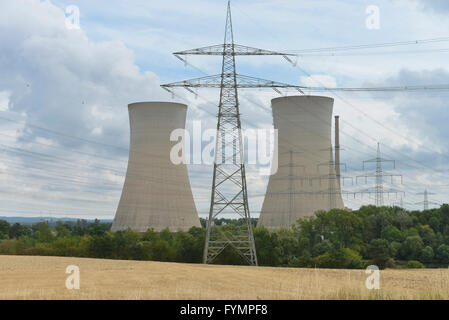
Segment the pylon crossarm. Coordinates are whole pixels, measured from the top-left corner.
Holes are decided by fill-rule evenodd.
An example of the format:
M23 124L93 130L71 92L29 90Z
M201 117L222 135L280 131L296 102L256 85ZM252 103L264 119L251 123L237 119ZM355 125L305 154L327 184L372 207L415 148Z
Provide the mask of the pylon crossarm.
M382 191L383 194L398 194L400 193L405 195L405 192L400 190L392 189L387 189L383 188ZM377 192L375 188L373 189L367 189L360 191L354 193L363 194L361 193L370 194L375 193Z
M378 158L374 159L368 160L363 161L363 171L365 168L365 164L368 163L381 163L379 162L385 163L390 162L388 163L393 163L393 168L397 167L396 166L396 162L395 160L391 160L382 158Z
M286 88L307 89L306 87L288 84L254 77L242 75L236 75L236 84L233 79L233 75L229 73L223 75L224 80L228 79L233 80L228 83L225 81L223 84L222 79L222 75L216 75L208 76L197 78L161 85L162 88L184 87L197 88L220 88L224 87L231 88Z
M177 55L217 55L222 56L226 51L233 50L233 54L236 56L247 56L256 55L261 56L265 55L270 56L297 56L294 54L284 53L261 49L242 45L234 44L220 44L193 49L172 53L176 56Z

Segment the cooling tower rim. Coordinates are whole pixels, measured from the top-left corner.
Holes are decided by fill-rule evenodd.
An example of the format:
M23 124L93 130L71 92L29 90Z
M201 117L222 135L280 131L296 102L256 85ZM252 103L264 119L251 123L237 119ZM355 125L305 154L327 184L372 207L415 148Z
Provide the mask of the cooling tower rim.
M141 102L136 102L128 104L128 108L130 108L133 106L140 106L145 105L148 107L154 107L160 105L170 105L174 107L176 106L181 107L185 109L186 109L189 107L185 104L175 102L161 101L143 101Z
M298 100L296 99L302 100L312 98L316 98L328 100L332 102L332 103L334 102L334 98L326 96L310 95L294 95L292 96L286 96L274 98L271 101L272 103L277 101L280 100L287 100L291 99Z

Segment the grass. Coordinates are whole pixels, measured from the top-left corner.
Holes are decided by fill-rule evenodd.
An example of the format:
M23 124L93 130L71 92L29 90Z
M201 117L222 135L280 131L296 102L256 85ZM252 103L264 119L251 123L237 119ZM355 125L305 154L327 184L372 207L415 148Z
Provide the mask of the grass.
M0 299L166 299L170 300L175 299L299 299L449 299L449 269L433 269L385 270L381 271L380 290L367 290L364 282L368 276L363 270L305 269L259 267L201 265L138 261L109 260L59 257L0 256ZM69 275L65 273L67 265L77 265L80 269L81 290L68 290L65 286L66 279Z

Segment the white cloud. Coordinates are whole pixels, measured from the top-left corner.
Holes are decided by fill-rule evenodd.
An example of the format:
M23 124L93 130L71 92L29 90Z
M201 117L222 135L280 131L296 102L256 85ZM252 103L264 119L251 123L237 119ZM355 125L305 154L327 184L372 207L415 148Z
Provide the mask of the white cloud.
M313 75L305 77L301 77L301 82L304 86L311 87L319 87L336 88L337 86L337 82L335 78L333 76L329 75L323 75L315 74L317 75Z
M134 53L119 41L91 42L83 31L66 29L64 11L48 1L30 0L0 1L0 40L2 54L0 58L0 105L1 115L21 123L0 121L2 133L12 131L11 137L2 137L2 158L8 166L5 176L15 187L5 190L3 197L10 197L9 206L3 205L1 213L8 214L8 210L34 213L56 211L61 215L75 214L113 217L122 181L101 168L114 168L123 173L126 168L126 159L129 140L129 125L127 104L138 101L162 100L168 97L159 87L159 80L155 74L149 71L143 72L135 63ZM92 145L85 140L66 138L73 136L123 148L119 150ZM102 193L101 198L115 199L106 204L98 202L91 194L106 188L113 188ZM76 150L106 156L104 160L81 154L75 154ZM50 128L52 132L39 129L39 127ZM68 199L81 199L78 203ZM90 203L87 211L84 204ZM9 107L8 113L3 113Z
M0 111L7 111L9 108L10 92L6 91L1 91L0 94Z
M156 100L166 96L159 87L159 81L155 74L148 72L142 73L135 64L133 52L120 41L98 42L91 42L82 30L70 30L66 28L64 12L47 1L43 2L36 0L1 1L0 8L1 25L0 40L5 49L5 59L0 59L0 89L10 91L11 110L17 112L26 112L31 123L47 124L55 130L89 138L89 132L100 126L104 128L102 140L123 146L127 146L127 104L135 101ZM21 17L20 19L7 19L6 16Z

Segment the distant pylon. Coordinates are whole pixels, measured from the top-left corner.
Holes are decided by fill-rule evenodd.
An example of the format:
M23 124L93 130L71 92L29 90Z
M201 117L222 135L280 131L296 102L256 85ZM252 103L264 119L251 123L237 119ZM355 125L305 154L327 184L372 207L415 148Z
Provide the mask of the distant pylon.
M423 204L423 209L428 211L430 203L431 204L438 205L438 203L430 201L428 196L431 195L435 195L435 193L429 193L427 189L424 189L426 190L422 193L417 193L417 195L423 195L424 197L424 201L416 203L415 203L416 205Z
M393 177L400 177L402 185L402 175L389 173L383 171L382 164L386 162L393 163L393 168L395 168L395 160L391 160L385 159L381 157L380 146L380 142L377 145L377 157L374 159L363 161L363 168L365 171L365 163L376 163L376 169L375 173L370 173L362 175L356 177L356 181L357 183L359 178L365 178L365 182L366 184L369 177L375 177L375 186L374 191L370 189L365 190L358 192L362 194L366 193L370 194L375 193L375 205L379 207L384 205L384 194L394 194L403 193L405 192L393 189L385 189L383 183L384 185L384 177L391 177L391 183L393 183Z

